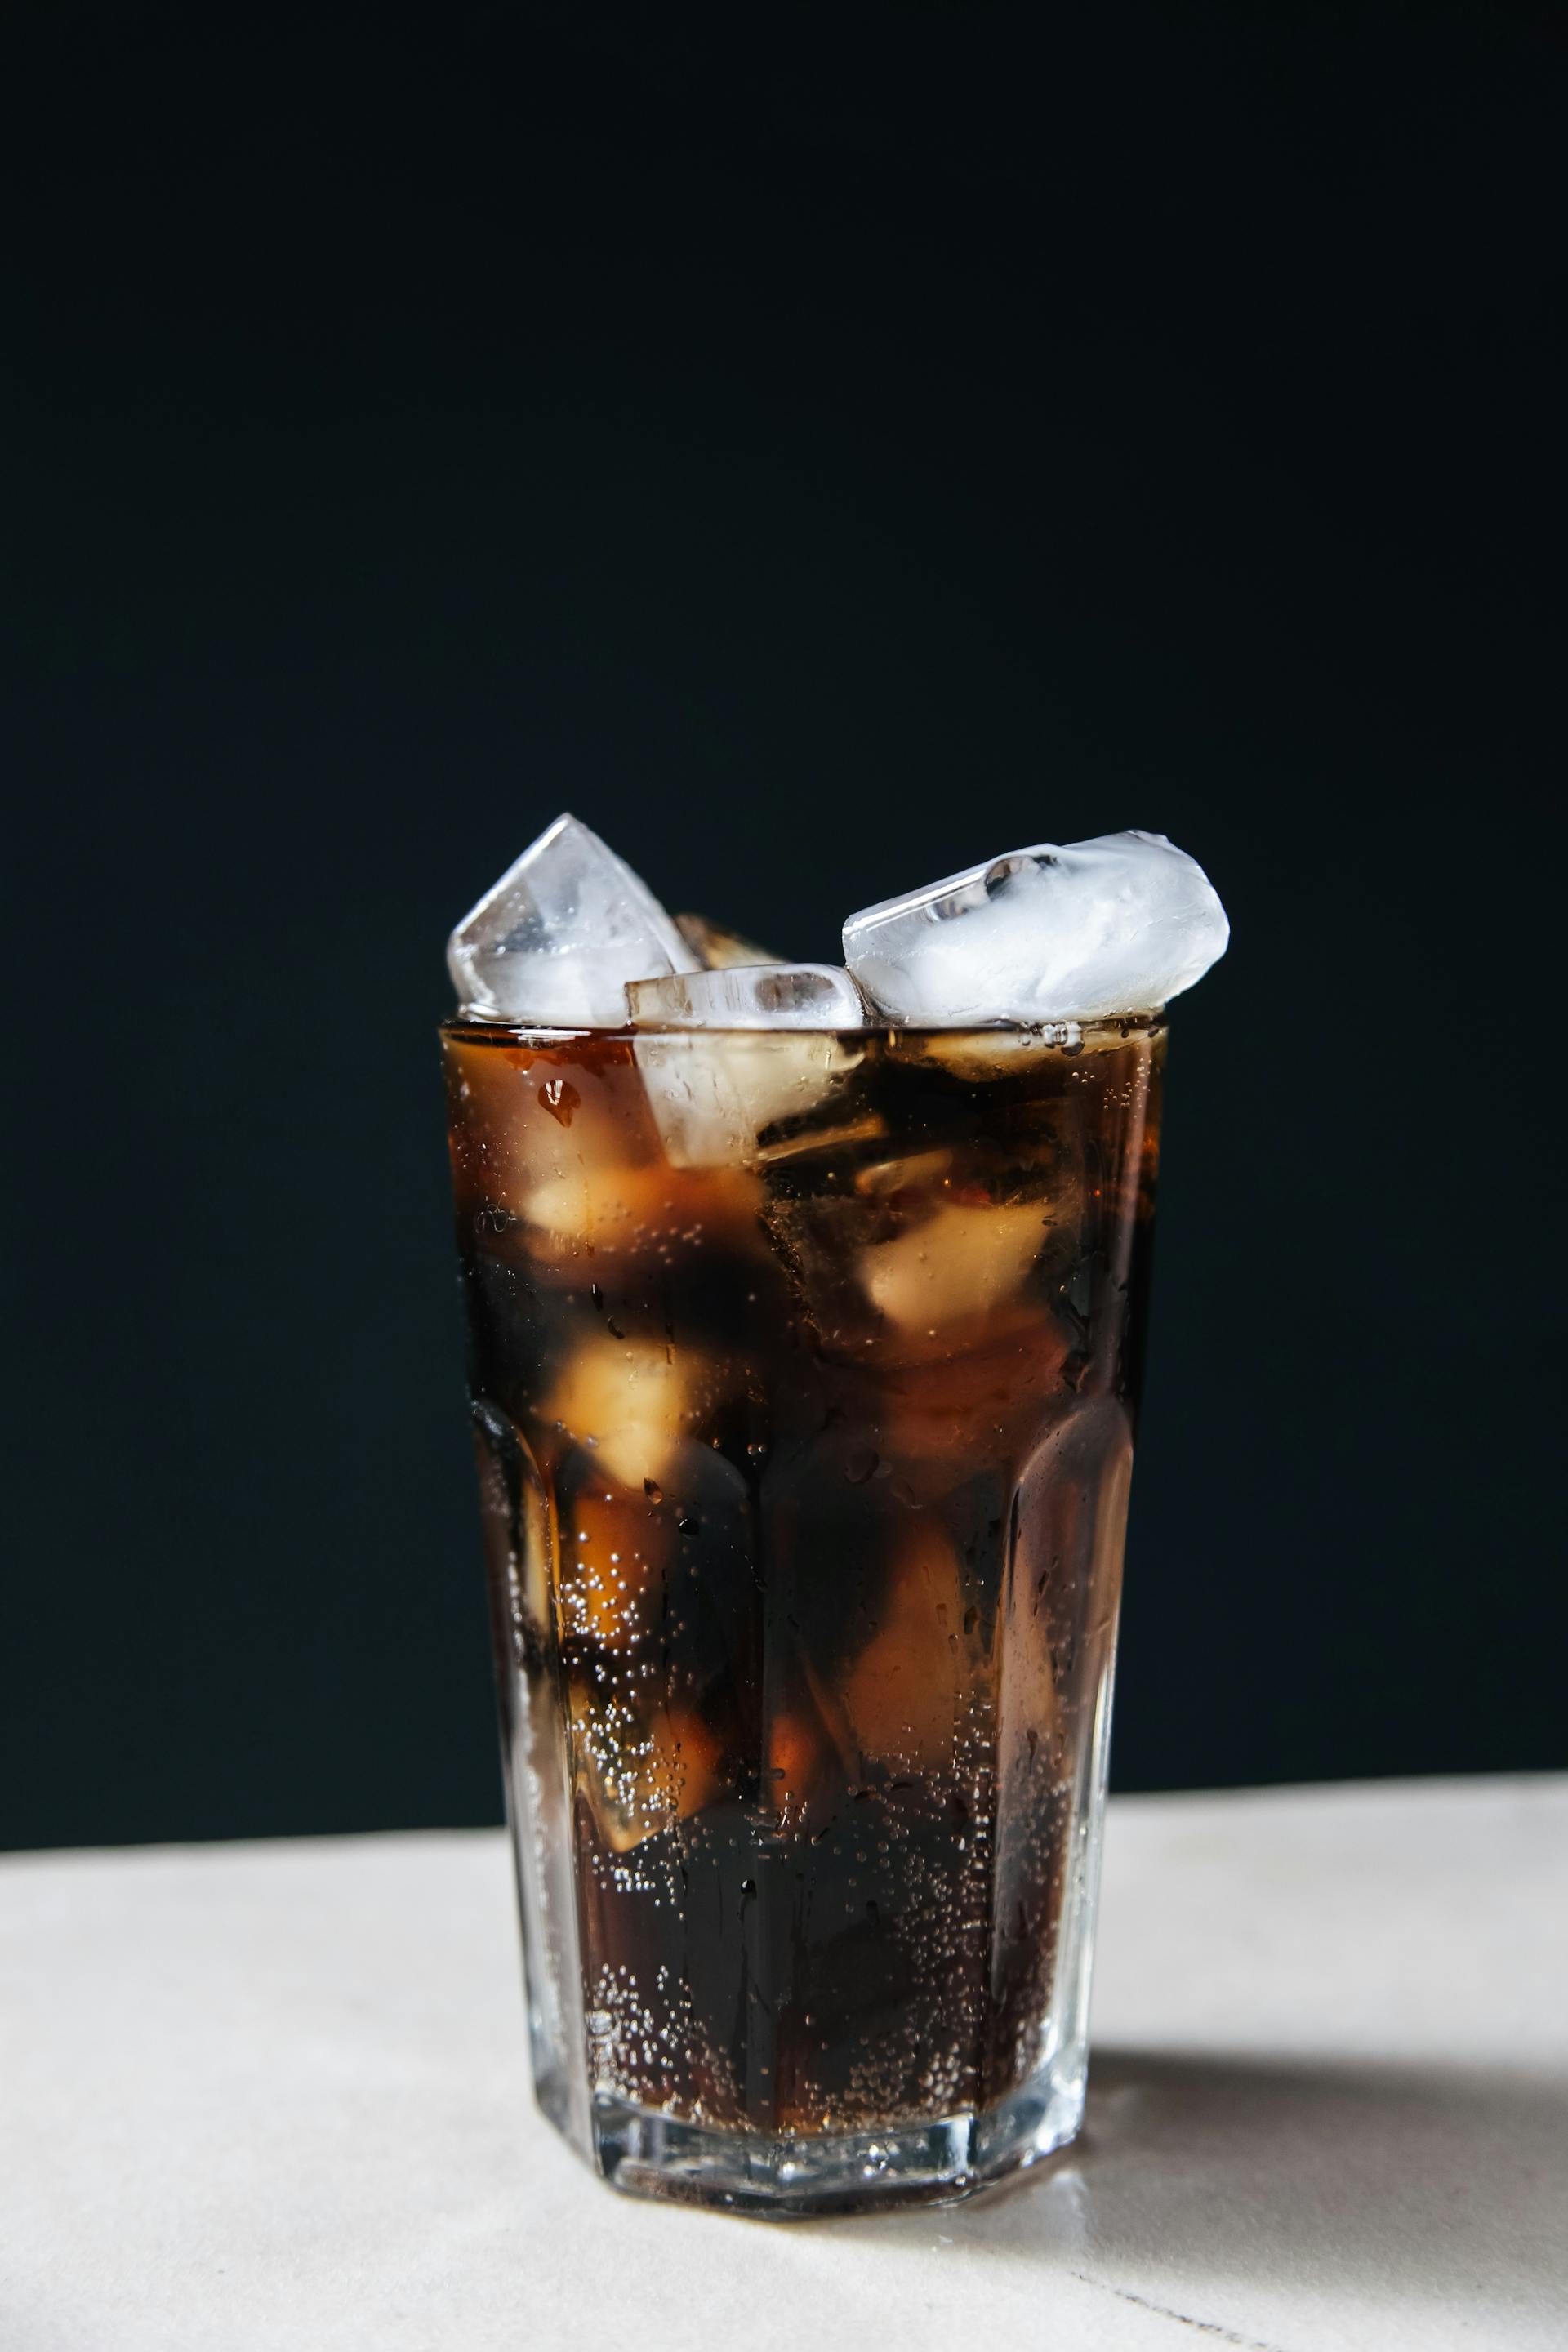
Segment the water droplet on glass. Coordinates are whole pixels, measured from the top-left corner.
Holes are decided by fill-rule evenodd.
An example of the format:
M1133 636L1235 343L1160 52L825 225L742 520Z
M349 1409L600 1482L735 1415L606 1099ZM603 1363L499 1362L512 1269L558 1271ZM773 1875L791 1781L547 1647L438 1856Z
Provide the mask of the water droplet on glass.
M542 1106L564 1127L569 1127L581 1100L580 1092L565 1077L558 1077L543 1083L538 1090L538 1098Z

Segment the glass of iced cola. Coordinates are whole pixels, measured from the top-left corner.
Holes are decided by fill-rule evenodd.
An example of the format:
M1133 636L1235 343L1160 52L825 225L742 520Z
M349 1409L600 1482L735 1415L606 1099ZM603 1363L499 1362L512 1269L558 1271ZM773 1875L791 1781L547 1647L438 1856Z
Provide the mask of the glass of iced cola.
M458 1237L537 2098L552 2123L616 2187L781 2215L960 2196L1047 2153L1074 2134L1083 2110L1089 1962L1121 1573L1146 1291L1164 1032L1152 1003L1173 992L1170 969L1110 976L1099 991L1152 1002L1043 1016L1016 974L1012 873L965 903L898 930L907 900L847 926L852 969L778 966L694 919L676 927L586 828L562 820L458 928L452 959L467 1007L444 1031ZM960 991L928 961L963 950L1001 1007L989 1020L932 1021L921 990Z

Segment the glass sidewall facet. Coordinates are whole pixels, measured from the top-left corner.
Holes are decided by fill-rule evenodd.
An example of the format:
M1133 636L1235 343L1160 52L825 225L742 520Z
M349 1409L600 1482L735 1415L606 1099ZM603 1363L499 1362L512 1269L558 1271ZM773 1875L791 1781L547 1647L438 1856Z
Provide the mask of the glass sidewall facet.
M678 1043L451 1024L445 1034L475 1429L536 2095L563 2136L616 2187L780 2216L963 2195L1052 2151L1079 2126L1124 1523L1145 1298L1164 1032L1135 1019L1056 1039L850 1034L799 1040L688 1034Z

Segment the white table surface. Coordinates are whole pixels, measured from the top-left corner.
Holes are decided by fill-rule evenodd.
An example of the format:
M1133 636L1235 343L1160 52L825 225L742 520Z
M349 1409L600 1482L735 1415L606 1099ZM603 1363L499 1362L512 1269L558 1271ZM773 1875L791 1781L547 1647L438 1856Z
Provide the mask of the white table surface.
M469 1832L14 1857L0 1864L0 2345L5 2352L481 2352L563 2348L978 2347L1195 2352L1202 2344L1272 2352L1503 2352L1568 2346L1568 1780L1512 1779L1119 1801L1111 1811L1087 2137L1026 2182L964 2207L780 2226L617 2199L593 2179L537 2118L529 2098L509 1863L499 1832Z

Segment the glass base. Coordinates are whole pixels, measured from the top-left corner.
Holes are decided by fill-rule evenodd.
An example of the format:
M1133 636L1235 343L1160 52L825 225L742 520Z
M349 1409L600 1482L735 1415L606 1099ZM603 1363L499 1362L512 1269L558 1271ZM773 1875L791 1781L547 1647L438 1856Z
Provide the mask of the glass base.
M684 2122L600 2095L592 2102L593 2160L606 2181L625 2193L711 2206L762 2218L786 2219L875 2210L900 2204L957 2202L1046 2158L1074 2137L1082 2122L1084 2074L1047 2067L1012 2095L987 2110L961 2112L929 2122L854 2133L776 2137Z

